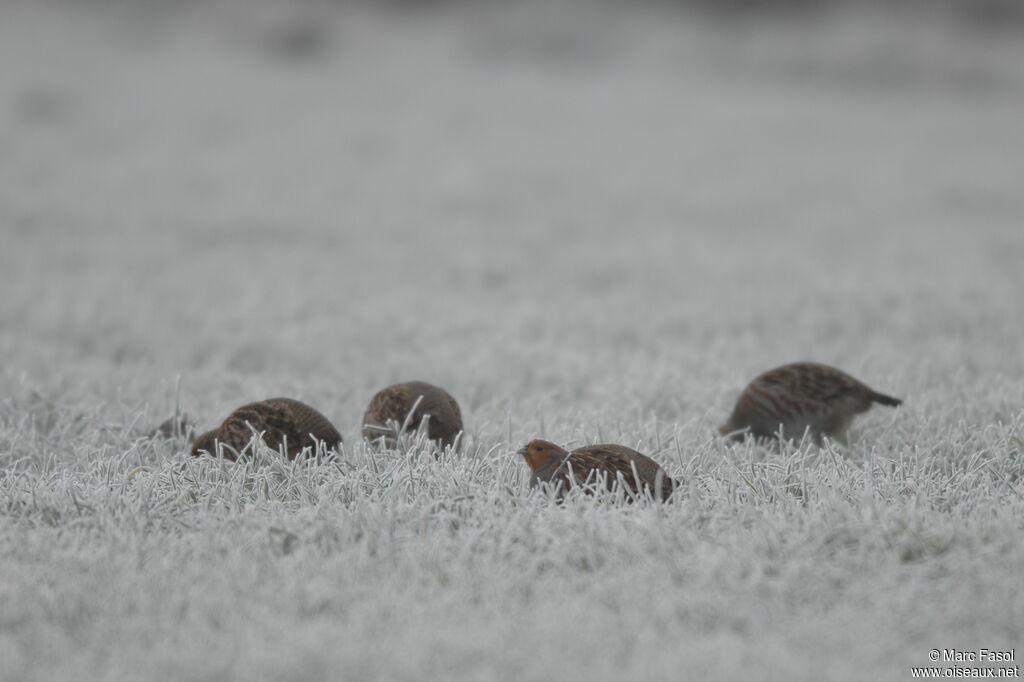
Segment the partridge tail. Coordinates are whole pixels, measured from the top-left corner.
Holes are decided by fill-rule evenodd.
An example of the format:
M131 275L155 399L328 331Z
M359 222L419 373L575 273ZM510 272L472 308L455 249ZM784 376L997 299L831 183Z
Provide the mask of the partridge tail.
M872 392L869 396L872 402L878 403L883 405L895 407L901 405L903 401L900 399L875 392Z

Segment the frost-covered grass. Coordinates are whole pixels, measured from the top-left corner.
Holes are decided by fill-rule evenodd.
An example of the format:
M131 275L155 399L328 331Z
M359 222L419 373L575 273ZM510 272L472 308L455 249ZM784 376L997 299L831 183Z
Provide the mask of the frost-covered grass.
M121 5L5 4L0 39L0 325L0 680L504 679L907 679L932 648L1018 648L1024 640L1024 314L1024 196L1021 175L1024 52L1007 34L982 35L927 21L889 22L869 15L750 25L710 24L654 6L638 12L565 3L446 7L404 15L348 8L184 4L158 16ZM799 358L832 363L907 402L898 410L876 408L856 422L848 447L726 445L714 434L743 384L763 369ZM304 399L332 418L346 439L339 456L287 463L264 451L245 463L189 458L186 442L143 437L180 405L206 429L242 403L276 395ZM526 465L513 452L534 436L569 445L618 441L654 456L683 486L674 504L573 497L562 506L528 490ZM467 428L464 453L436 458L420 443L396 452L371 452L359 439L359 418L372 393L387 383L419 377L446 386L461 403Z

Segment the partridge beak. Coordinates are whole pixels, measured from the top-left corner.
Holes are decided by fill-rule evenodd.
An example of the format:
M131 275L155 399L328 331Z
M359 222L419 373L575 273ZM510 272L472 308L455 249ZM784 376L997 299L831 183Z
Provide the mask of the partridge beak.
M523 447L519 449L516 453L517 454L524 456L524 457L528 455L529 449L528 451L528 446L523 446Z

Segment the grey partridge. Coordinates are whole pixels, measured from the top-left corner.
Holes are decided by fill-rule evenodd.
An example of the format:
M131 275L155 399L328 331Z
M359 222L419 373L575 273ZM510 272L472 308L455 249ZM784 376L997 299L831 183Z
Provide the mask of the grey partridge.
M292 399L278 397L248 404L236 409L217 427L197 437L193 443L192 455L198 455L203 451L215 455L217 442L224 444L223 453L225 458L233 460L250 441L255 433L262 433L263 440L270 449L279 449L285 444L287 459L293 459L306 447L316 447L321 440L329 450L335 448L342 442L342 436L325 416L310 406Z
M533 472L530 483L532 487L547 485L556 487L558 497L562 498L568 489L581 485L592 486L602 478L606 487L611 491L619 479L632 495L649 494L655 499L666 501L677 485L654 460L628 447L612 444L591 445L568 451L550 442L540 439L531 441L517 453L523 456Z
M386 387L373 396L363 416L363 436L373 442L383 438L387 447L394 447L401 429L417 430L423 419L427 418L427 437L443 448L453 446L463 427L460 409L454 398L442 388L422 381L410 381Z
M824 435L842 441L855 416L866 411L875 403L896 407L903 402L899 399L879 393L841 370L826 365L810 362L797 362L770 370L756 377L743 391L737 401L729 419L719 430L721 434L740 441L748 433L757 438L775 438L781 431L783 438L801 438L806 433L819 443Z

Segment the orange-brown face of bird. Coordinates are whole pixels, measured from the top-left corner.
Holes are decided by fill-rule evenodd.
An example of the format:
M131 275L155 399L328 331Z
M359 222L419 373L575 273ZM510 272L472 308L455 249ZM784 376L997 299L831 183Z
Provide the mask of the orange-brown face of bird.
M565 456L567 453L564 449L550 442L543 440L535 439L519 450L517 453L523 455L531 470L535 472L553 457L558 457Z

